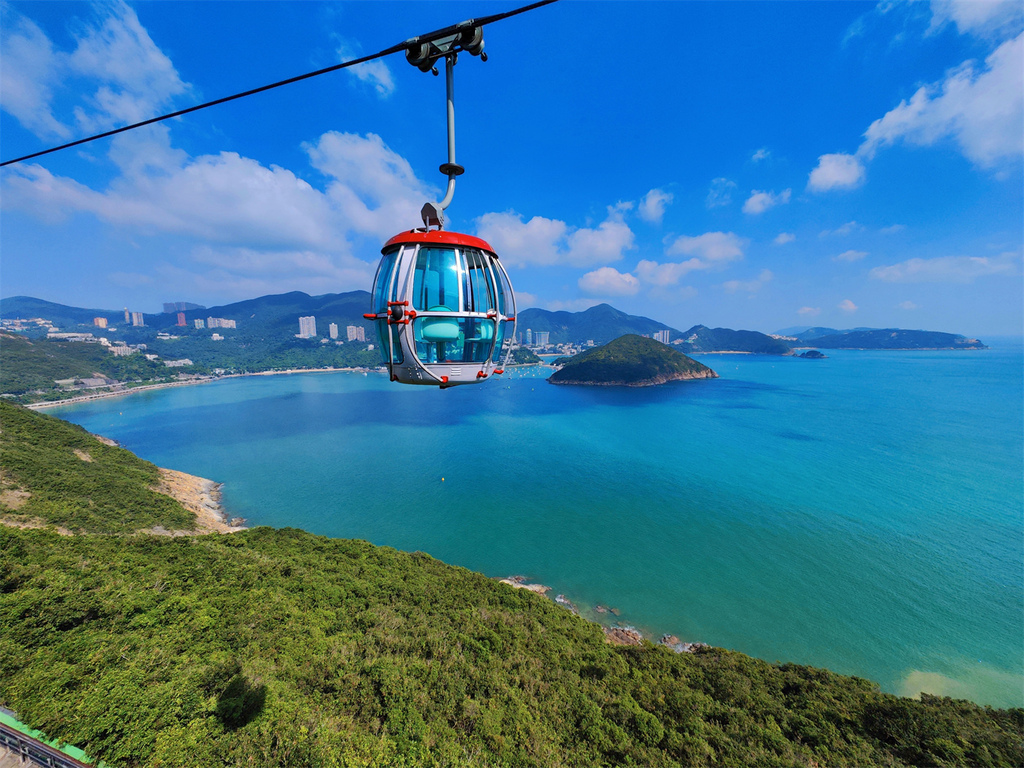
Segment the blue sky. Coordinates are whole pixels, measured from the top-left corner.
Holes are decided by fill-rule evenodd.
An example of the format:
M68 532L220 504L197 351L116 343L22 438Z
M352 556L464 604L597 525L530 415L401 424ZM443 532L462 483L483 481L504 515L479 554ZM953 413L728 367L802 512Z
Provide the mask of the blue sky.
M464 55L456 67L457 158L466 168L448 212L450 228L487 238L504 259L523 306L578 310L603 301L684 329L696 323L767 331L800 325L926 328L981 336L1022 333L1024 222L1024 4L1008 2L562 2L486 27L487 62ZM418 226L421 203L441 196L444 178L436 169L446 158L443 78L423 74L395 56L0 170L0 294L33 296L80 306L158 311L163 301L194 301L208 306L292 289L314 294L369 288L381 244L398 231ZM179 2L8 2L1 5L0 155L5 159L369 53L463 19L509 10L517 3Z

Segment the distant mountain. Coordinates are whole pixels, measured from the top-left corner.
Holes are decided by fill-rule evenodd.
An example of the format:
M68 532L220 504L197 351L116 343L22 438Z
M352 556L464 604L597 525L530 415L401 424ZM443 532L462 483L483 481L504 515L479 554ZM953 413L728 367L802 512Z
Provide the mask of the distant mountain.
M579 354L569 360L564 366L549 377L549 383L556 384L639 387L657 385L671 381L704 378L718 378L713 370L660 342L629 333L606 344Z
M727 351L772 355L784 355L790 353L790 345L783 341L755 331L737 330L722 328L711 329L697 324L682 334L683 350L688 353L729 352Z
M681 335L679 331L657 321L641 316L629 315L606 304L600 304L581 312L559 311L555 312L534 308L525 309L518 313L517 331L525 337L526 329L550 333L549 343L583 343L591 339L598 344L603 344L627 334L648 335L661 330L670 330L673 338L677 338Z
M298 332L298 316L316 316L320 336L326 336L329 323L336 322L342 330L347 325L364 326L368 336L373 324L362 317L363 313L369 311L370 297L369 292L360 290L344 293L313 296L297 291L283 294L269 295L215 307L192 309L184 311L187 323L191 326L193 320L213 317L236 320L239 331L255 333L288 331L293 334ZM63 330L79 325L92 326L94 317L106 317L110 325L124 326L124 310L86 309L68 306L31 297L17 296L0 300L0 318L7 319L41 317L51 321ZM175 327L178 313L161 313L144 313L144 321L147 327L163 330Z
M814 346L829 349L865 349L886 350L943 349L988 349L980 340L950 333L916 330L890 329L879 329L875 330L858 330L814 338Z

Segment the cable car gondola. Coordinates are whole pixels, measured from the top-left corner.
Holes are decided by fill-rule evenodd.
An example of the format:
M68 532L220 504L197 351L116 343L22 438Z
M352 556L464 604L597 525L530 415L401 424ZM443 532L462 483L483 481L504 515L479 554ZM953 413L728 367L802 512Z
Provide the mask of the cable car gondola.
M396 234L384 245L371 296L371 312L363 316L375 321L382 357L392 381L446 387L483 381L492 374L502 374L515 336L515 299L509 278L492 246L478 237L444 230L444 212L454 196L455 178L465 170L455 162L453 87L453 68L460 50L485 59L481 27L470 20L424 42L419 37L407 50L407 60L422 71L437 74L434 64L438 58L445 58L447 101L448 161L439 168L448 178L447 195L438 203L427 203L421 211L424 227Z

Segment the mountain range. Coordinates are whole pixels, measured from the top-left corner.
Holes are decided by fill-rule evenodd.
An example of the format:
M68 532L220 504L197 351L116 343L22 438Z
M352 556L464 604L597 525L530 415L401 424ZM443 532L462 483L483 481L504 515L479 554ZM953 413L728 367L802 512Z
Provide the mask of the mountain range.
M518 329L524 338L528 329L536 332L549 332L549 343L603 344L627 334L652 335L658 331L669 331L671 343L687 354L734 351L758 354L786 355L794 348L817 346L829 349L982 349L986 346L978 340L955 334L920 330L859 328L844 330L822 327L788 328L774 336L754 331L694 325L684 332L648 317L627 314L607 304L600 304L580 312L557 311L529 308L518 313ZM194 309L183 312L190 328L194 319L216 317L237 321L237 336L294 335L298 330L298 317L312 315L317 318L319 334L326 337L327 324L333 322L343 329L347 325L364 326L369 340L373 324L362 317L371 304L369 292L360 291L312 296L298 291L261 297L203 309ZM78 308L30 297L18 296L0 300L0 319L43 317L64 330L76 330L75 326L92 326L94 317L105 317L112 326L124 322L124 311ZM146 327L161 330L173 328L178 320L175 313L144 313Z

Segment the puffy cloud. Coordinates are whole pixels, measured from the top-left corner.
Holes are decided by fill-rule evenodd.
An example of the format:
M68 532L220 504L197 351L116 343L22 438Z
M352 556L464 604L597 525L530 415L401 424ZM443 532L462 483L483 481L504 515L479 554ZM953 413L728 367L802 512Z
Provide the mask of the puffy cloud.
M371 61L349 67L346 71L359 80L373 87L379 96L387 98L395 91L395 83L390 69L382 59ZM338 46L337 53L342 62L348 62L361 56L353 52L357 46L346 41L341 41Z
M932 21L929 32L933 32L950 22L954 23L961 34L973 34L983 37L993 37L1012 29L1019 31L1024 14L1024 8L1018 0L931 0Z
M877 267L868 272L871 278L887 282L913 283L918 282L959 283L969 283L978 278L996 275L1017 275L1019 258L1008 253L994 258L986 257L951 256L927 259L915 258L892 265Z
M757 278L749 281L744 281L734 280L725 282L722 286L725 291L730 293L741 292L754 293L760 290L762 287L773 279L773 274L770 270L766 269L761 271Z
M70 130L55 117L52 110L53 86L59 83L63 64L54 50L51 42L38 26L24 18L16 16L9 6L0 6L0 14L16 17L0 25L0 47L3 51L3 65L0 69L0 90L3 94L2 108L17 119L25 128L40 137L66 139L70 136Z
M782 232L775 238L774 238L773 242L778 245L783 245L792 242L796 239L795 235L791 233Z
M596 228L572 228L564 222L536 216L525 222L520 214L513 212L485 214L476 220L477 234L493 246L506 264L517 265L553 265L588 266L621 259L624 251L634 248L634 233L622 219L620 212L614 208L609 208L609 217Z
M798 310L798 314L804 317L814 317L820 314L821 309L817 307L804 306Z
M835 261L840 261L853 262L858 261L866 257L868 253L863 251L851 250L847 250L832 258Z
M98 80L103 83L88 101L92 107L91 113L80 107L74 111L80 125L89 130L98 130L120 124L137 122L153 116L170 103L171 98L188 90L169 59L155 44L133 10L121 1L109 6L111 14L104 19L100 27L87 28L77 40L77 47L67 60L69 68L73 74Z
M765 160L769 158L771 153L765 148L763 147L754 152L751 158L752 161L756 163L760 161Z
M777 194L766 191L753 190L750 197L745 202L743 208L743 213L758 215L777 205L789 203L791 195L791 189L787 189Z
M743 250L749 241L732 233L710 232L694 237L686 236L679 236L666 248L667 256L691 256L686 261L661 263L650 260L642 260L637 264L636 273L642 282L658 286L674 285L687 273L697 270L722 269L730 263L743 257Z
M584 292L593 296L627 296L636 294L640 287L640 282L634 275L627 273L622 273L611 267L606 266L584 274L578 281L579 288Z
M808 189L818 192L856 187L863 182L866 174L864 162L871 160L880 149L901 142L919 146L929 146L951 139L969 160L983 168L994 168L1002 161L1019 159L1024 151L1024 50L1024 32L1015 37L1004 42L986 58L984 68L973 61L967 61L950 71L943 80L919 88L909 100L905 100L870 125L855 155L840 153L822 155L809 177ZM952 2L939 5L963 29L981 29L997 20L1005 18L1015 4L1018 21L1021 16L1019 1L1008 3Z
M732 203L731 193L738 186L727 178L721 177L712 180L706 200L706 207L709 209L726 206Z
M661 221L667 206L673 201L673 195L662 190L658 189L651 189L642 199L639 205L638 212L641 218L648 222L657 223Z
M865 168L859 159L852 155L839 153L821 155L817 165L809 175L808 188L813 191L820 192L835 189L849 189L857 186L865 179Z
M881 148L902 140L912 144L927 146L952 137L966 157L981 167L993 167L1001 160L1019 157L1024 149L1024 132L1020 129L1024 118L1024 33L998 47L986 60L987 70L979 72L973 62L967 62L948 74L944 82L919 88L909 101L904 101L868 127L859 154L869 159Z
M425 199L437 196L439 191L416 178L409 162L386 146L379 136L371 133L364 137L354 134L330 132L323 135L316 144L304 146L313 166L332 179L325 192L347 226L361 233L386 238L404 227L417 226L421 221L419 211Z
M849 299L845 299L837 305L840 310L847 313L852 313L857 311L858 307Z
M667 255L690 255L697 258L709 266L727 263L742 258L744 249L748 241L732 233L716 232L709 232L695 237L681 236L675 239L666 250Z

